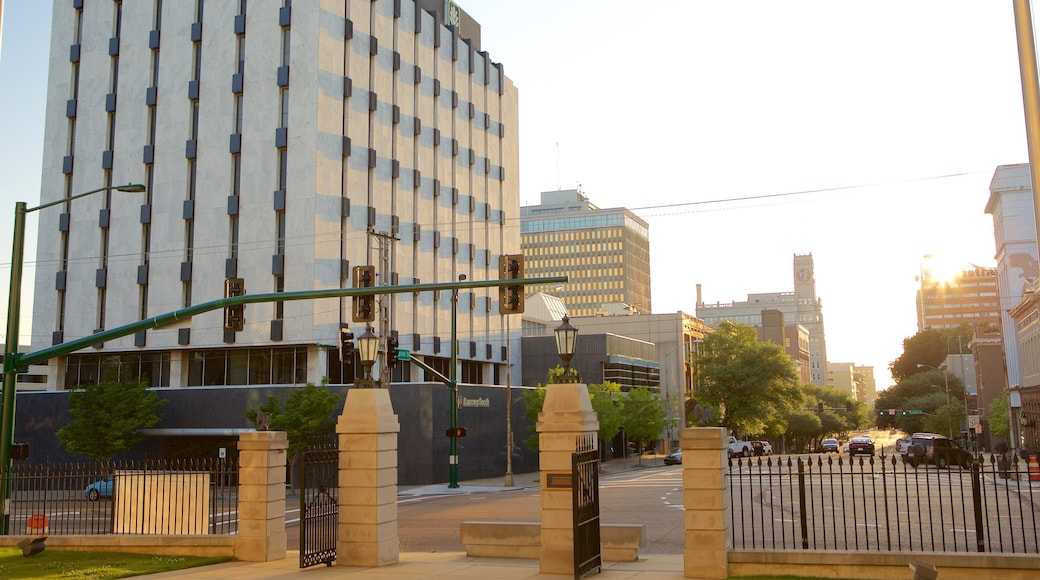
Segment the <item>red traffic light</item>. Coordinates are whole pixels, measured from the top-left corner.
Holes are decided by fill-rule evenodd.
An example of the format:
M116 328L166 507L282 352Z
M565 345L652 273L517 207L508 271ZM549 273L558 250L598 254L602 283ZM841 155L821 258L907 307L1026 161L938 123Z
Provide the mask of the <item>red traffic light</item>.
M458 427L454 428L450 428L446 429L445 434L448 438L455 437L465 437L467 433L467 429L464 427Z

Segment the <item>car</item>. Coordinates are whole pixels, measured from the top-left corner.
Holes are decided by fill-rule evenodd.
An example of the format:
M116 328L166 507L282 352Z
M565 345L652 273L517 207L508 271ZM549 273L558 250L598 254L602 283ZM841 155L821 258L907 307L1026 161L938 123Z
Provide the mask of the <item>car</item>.
M820 448L820 452L827 453L832 452L836 453L840 453L839 449L840 449L838 441L835 439L824 439L821 443Z
M945 436L929 433L916 433L912 437L908 453L904 456L904 460L915 468L920 465L932 464L940 468L944 468L954 465L959 466L964 469L970 469L973 459L971 453L962 447L955 441Z
M897 451L900 455L905 456L908 452L910 446L911 440L910 438L901 438L896 440L895 445Z
M89 484L84 490L84 496L91 501L96 501L103 497L108 498L112 498L113 486L113 482L111 477L108 477Z
M676 448L669 454L665 456L664 461L665 465L682 465L682 453L681 449Z
M773 454L773 449L771 445L768 441L751 441L752 445L753 451L756 456L768 456Z
M850 456L854 456L858 454L866 454L873 457L875 453L875 445L869 437L863 436L854 437L849 441L848 448L848 452Z

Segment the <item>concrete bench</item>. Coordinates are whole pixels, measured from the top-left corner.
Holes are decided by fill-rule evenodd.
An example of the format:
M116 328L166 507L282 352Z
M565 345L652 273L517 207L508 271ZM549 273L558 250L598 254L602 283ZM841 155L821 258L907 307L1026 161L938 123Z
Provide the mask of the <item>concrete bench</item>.
M460 526L460 540L466 547L467 556L482 557L536 559L540 558L540 524L523 522L463 522ZM637 560L639 549L645 545L645 525L601 524L600 529L601 554L604 561L628 562Z

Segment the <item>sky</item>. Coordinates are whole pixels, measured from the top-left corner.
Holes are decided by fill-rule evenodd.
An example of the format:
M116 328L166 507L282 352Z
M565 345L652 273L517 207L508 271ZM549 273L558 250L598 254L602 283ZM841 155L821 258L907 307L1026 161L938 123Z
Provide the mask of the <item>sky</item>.
M995 266L992 216L983 213L996 166L1028 162L1012 2L987 0L836 2L832 1L618 0L458 0L460 6L481 24L482 47L517 86L520 100L520 203L537 205L542 191L579 187L599 208L627 207L650 223L653 312L696 312L696 284L706 303L742 301L751 293L793 291L792 256L812 252L825 321L828 360L873 366L879 390L892 384L887 365L902 353L902 341L916 332L915 281L926 254L962 265ZM14 202L39 202L50 27L50 1L5 2L0 60L0 209L0 239L11 240ZM30 238L26 254L21 343L29 343L34 244ZM0 283L8 284L10 261L0 256ZM35 236L35 217L29 216L29 236Z

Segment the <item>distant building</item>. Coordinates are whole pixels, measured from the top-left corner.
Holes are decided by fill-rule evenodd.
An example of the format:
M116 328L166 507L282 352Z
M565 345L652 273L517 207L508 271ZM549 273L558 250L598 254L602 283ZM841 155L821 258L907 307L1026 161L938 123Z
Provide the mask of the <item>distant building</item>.
M700 283L697 287L697 317L713 327L726 320L743 323L756 327L762 327L762 311L769 309L782 311L788 324L799 324L805 327L809 332L810 374L812 384L826 386L826 343L822 305L816 294L812 254L802 255L795 254L793 263L794 292L781 292L757 294L749 294L745 302L705 304L702 300Z
M918 322L918 330L933 329L954 329L966 323L972 327L985 326L1000 328L1001 320L996 268L986 267L963 268L952 280L942 280L927 268L922 269L917 300Z
M1036 230L1032 191L1028 164L997 166L990 184L990 196L985 207L985 212L993 216L997 267L997 284L1000 302L1001 331L1008 384L1022 384L1022 378L1016 327L1009 311L1021 301L1025 284L1039 275ZM983 387L980 381L979 387L981 396ZM985 402L980 398L980 406Z
M642 219L625 208L601 209L592 204L582 192L575 189L541 193L541 205L520 207L521 248L525 258L525 276L530 277L567 275L569 283L558 286L527 286L527 292L544 292L561 297L573 317L599 315L604 308L644 314L652 312L650 276L649 225Z
M858 384L857 389L857 400L866 404L868 409L873 409L876 398L876 384L874 376L874 370L872 366L862 366L858 365L853 367L854 380Z
M761 312L762 324L758 329L759 340L772 342L781 346L794 363L797 369L800 384L811 384L809 344L809 332L805 327L799 324L786 324L783 313L778 310L766 309Z
M855 379L854 367L854 363L841 362L827 364L827 386L849 394L853 400L859 400L857 389L859 385Z
M992 451L996 442L992 437L989 430L989 407L992 402L1002 396L1005 392L1009 383L1005 363L1001 334L996 333L973 337L971 348L974 355L977 390L977 407L980 415L983 429L982 442L985 448Z

